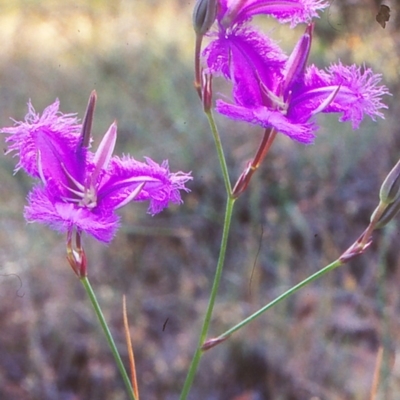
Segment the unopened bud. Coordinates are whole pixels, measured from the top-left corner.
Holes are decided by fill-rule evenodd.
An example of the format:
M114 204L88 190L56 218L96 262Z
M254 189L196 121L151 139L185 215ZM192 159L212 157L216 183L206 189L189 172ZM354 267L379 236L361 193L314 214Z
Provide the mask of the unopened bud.
M210 28L213 24L215 20L217 12L217 0L197 0L193 13L193 23L194 29L197 35L204 35Z
M395 202L399 199L400 195L400 159L387 176L382 185L380 191L380 199L382 203L389 204Z
M387 205L384 211L375 226L375 229L380 229L387 225L392 219L396 216L400 209L400 198L399 196L396 200L391 203ZM374 212L371 217L371 221L372 221L379 207L378 205L378 207Z

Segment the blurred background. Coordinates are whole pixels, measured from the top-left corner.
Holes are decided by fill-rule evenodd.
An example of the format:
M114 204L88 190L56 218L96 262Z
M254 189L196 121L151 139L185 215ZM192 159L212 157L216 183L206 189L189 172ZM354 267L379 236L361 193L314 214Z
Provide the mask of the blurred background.
M29 98L39 113L59 97L63 113L77 112L82 119L90 92L95 89L99 95L94 126L94 148L115 118L118 122L117 154L129 153L139 160L146 155L159 162L168 158L172 170L192 171L194 179L181 207L172 207L153 218L146 214L146 204L132 204L121 210L123 226L114 241L106 247L87 237L84 243L89 262L89 276L126 362L127 358L122 319L122 294L126 294L141 397L147 400L177 399L197 341L217 260L225 200L223 183L211 135L193 86L193 59L194 37L191 26L192 0L81 0L0 0L0 125L8 126L25 117ZM400 3L391 1L391 18L384 30L376 21L380 0L333 0L316 24L311 62L323 67L334 61L364 64L380 74L394 96L383 99L390 104L384 120L364 122L358 132L337 121L338 116L320 116L321 127L314 145L304 146L279 136L267 158L244 195L237 201L224 273L209 337L218 335L295 284L337 258L363 232L377 203L380 184L400 156L399 108ZM204 355L190 399L255 400L356 400L369 398L379 349L383 349L377 399L397 399L400 391L400 321L399 220L374 235L374 242L367 253L310 285ZM13 176L15 161L11 156L0 157L0 399L37 400L126 399L124 388L100 328L80 284L66 261L64 237L41 225L27 225L22 215L26 195L33 183L21 172ZM217 118L233 181L256 150L263 130ZM255 21L290 53L305 26L292 30L265 17Z

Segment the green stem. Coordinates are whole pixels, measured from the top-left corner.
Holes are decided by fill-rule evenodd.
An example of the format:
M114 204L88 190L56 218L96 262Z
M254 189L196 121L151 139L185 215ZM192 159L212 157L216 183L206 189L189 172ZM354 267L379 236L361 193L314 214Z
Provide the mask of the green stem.
M230 197L232 193L232 190L229 175L228 169L225 158L222 145L216 124L211 110L208 110L206 114L213 136L218 155L223 176L225 186L228 197Z
M224 224L219 257L208 305L204 319L197 347L187 374L185 382L181 393L180 400L186 399L189 393L191 387L203 352L201 348L206 338L210 323L217 293L222 273L225 257L233 209L235 199L228 197L226 207Z
M180 400L186 400L189 393L203 352L201 348L206 338L209 328L213 311L218 290L222 274L225 258L233 210L234 204L236 199L232 197L232 191L227 164L219 134L211 109L205 111L214 140L227 194L227 199L221 243L218 261L213 283L206 312L201 330L197 348L192 359L180 397Z
M322 269L310 276L305 279L282 294L266 305L239 323L222 334L216 338L214 338L211 340L217 342L225 340L229 336L243 327L274 306L294 293L301 288L312 282L332 270L344 264L338 259Z
M87 277L81 277L80 280L83 285L90 300L105 335L119 370L121 374L129 396L130 400L136 400L136 398L133 391L132 386L126 371L119 354L114 341L103 314L94 292L89 281Z

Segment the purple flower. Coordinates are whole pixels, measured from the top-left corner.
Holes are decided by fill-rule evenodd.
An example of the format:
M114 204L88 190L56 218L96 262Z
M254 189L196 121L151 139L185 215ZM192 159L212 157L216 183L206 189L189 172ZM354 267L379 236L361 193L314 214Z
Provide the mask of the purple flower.
M276 18L279 22L283 23L290 22L292 28L299 23L309 22L314 17L318 16L317 11L325 8L328 4L322 0L219 0L219 7L217 15L217 19L223 30L250 19L255 15L262 14L270 15Z
M6 153L13 152L20 158L14 171L24 169L30 176L41 179L28 194L28 204L25 209L25 216L28 221L43 223L58 231L71 233L75 228L78 232L86 232L102 242L108 242L112 240L119 225L119 218L114 211L132 201L149 201L149 213L153 215L163 210L171 202L177 204L181 203L180 190L188 191L184 184L193 178L184 172L171 173L166 160L160 165L146 157L145 162L140 162L127 155L122 157L112 156L117 136L117 124L113 122L94 153L89 150L91 139L90 133L96 96L92 93L84 123L79 124L75 114L61 114L58 100L44 110L42 115L37 114L29 101L28 112L24 122L15 122L15 126L3 128L1 132L7 134L6 142L10 144Z
M388 107L381 102L381 96L389 93L385 86L379 86L381 75L373 73L369 68L352 66L348 67L341 64L332 65L327 71L322 71L313 66L305 68L311 44L312 26L309 26L290 56L278 71L279 64L260 56L258 49L263 47L257 39L247 41L240 58L236 57L231 44L230 57L220 50L220 57L214 49L218 46L213 42L205 52L210 72L216 74L222 73L227 79L232 80L234 105L218 99L216 105L217 111L230 118L260 125L265 128L272 127L293 139L305 143L312 142L317 126L311 119L315 114L321 112L342 112L341 121L351 121L354 129L358 128L365 114L370 116L374 121L376 116L383 118L383 114L378 110Z

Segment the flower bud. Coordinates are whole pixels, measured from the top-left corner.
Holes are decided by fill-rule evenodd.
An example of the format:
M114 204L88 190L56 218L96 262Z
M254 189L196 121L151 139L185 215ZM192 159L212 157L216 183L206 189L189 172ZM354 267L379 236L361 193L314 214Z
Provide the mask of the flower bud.
M380 190L380 199L382 203L389 204L395 202L399 199L400 195L400 159L397 163L389 173L383 183Z
M374 228L376 229L380 229L387 225L392 219L396 216L400 209L400 197L397 198L397 199L388 205L387 206L376 224ZM378 209L378 207L374 212L371 217L371 221L372 221Z
M210 28L213 24L215 20L217 12L217 0L197 0L193 13L193 23L194 29L197 35L204 35Z

